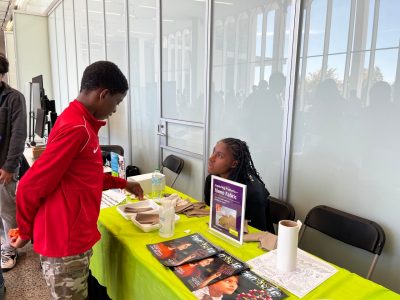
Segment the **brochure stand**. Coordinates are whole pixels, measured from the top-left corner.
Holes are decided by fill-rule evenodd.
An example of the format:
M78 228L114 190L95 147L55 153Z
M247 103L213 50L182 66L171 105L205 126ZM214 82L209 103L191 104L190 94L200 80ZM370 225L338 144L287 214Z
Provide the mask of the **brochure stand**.
M240 246L243 242L244 221L246 197L246 185L212 175L211 182L210 204L211 204L210 214L209 231L218 237L236 246Z

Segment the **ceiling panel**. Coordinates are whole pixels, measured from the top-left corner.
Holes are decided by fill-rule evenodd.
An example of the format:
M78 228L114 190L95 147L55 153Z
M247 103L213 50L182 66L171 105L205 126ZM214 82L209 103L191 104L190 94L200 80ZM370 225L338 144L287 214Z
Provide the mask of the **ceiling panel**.
M57 1L53 0L0 0L0 25L2 30L4 30L6 26L12 15L12 11L17 8L14 6L19 2L18 10L38 14L45 14L48 8L53 5Z
M7 1L1 0L0 3L0 25L2 30L4 29L10 16L11 16L11 12L10 11L12 6L13 0L5 0Z

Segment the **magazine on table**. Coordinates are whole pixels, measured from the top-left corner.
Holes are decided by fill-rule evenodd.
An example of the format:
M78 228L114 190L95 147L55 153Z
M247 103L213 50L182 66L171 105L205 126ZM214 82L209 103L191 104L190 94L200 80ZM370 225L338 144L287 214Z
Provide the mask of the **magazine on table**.
M153 244L146 245L147 247L156 258L164 265L169 267L178 266L187 263L203 259L217 254L220 250L209 242L204 237L199 234L193 234L184 237Z
M240 273L249 267L243 262L224 252L221 252L214 256L203 259L195 262L189 263L173 268L173 271L191 291L197 290L216 282Z
M287 297L287 295L277 287L250 271L246 270L239 274L231 276L200 289L193 291L193 293L199 300L208 299L235 300L252 300L250 299L277 300L283 299Z

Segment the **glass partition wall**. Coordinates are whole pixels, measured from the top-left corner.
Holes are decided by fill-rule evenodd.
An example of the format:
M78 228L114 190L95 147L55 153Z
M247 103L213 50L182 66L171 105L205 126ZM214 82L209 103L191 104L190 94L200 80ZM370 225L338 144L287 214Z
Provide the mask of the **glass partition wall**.
M312 207L323 203L376 221L384 228L387 236L399 235L398 229L392 227L398 217L400 189L398 180L400 173L398 154L400 147L400 143L397 139L400 119L399 101L400 67L400 24L397 12L400 11L400 2L391 0L350 1L346 0L316 0L303 2L303 25L297 82L297 92L294 104L294 115L291 158L291 168L288 190L290 200L296 208L296 216L302 219ZM344 246L337 248L324 239L317 244L311 240L305 241L306 249L312 252L318 248L334 261L345 267L349 266L347 253L354 250ZM384 281L387 286L396 286L395 279L387 275L394 269L394 257L386 257L379 261L374 277ZM366 274L366 254L360 252L350 268L361 274ZM388 239L385 248L400 249L400 239Z
M161 116L159 124L161 155L162 160L168 155L173 154L185 159L185 166L175 186L178 189L185 189L186 193L202 199L203 174L204 136L205 116L204 111L205 103L205 92L206 38L207 27L206 18L206 1L161 0L161 41Z
M282 133L284 121L284 108L288 105L285 90L288 74L289 46L290 26L293 21L293 1L243 1L237 0L228 2L214 1L213 6L211 77L209 115L209 149L210 153L218 140L227 137L233 137L241 139L247 142L255 165L272 195L279 196L281 182L282 158Z

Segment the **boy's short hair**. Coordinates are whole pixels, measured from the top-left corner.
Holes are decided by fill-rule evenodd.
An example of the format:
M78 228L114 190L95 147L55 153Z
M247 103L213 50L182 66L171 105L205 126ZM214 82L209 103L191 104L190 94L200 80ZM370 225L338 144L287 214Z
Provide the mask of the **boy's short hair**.
M8 73L9 69L9 63L7 59L3 53L0 53L0 74L3 74L1 75Z
M108 89L111 94L121 93L125 93L129 88L128 83L126 78L117 65L109 61L98 61L89 65L85 70L82 77L81 83L80 92L86 91L86 92L94 90L101 88Z

